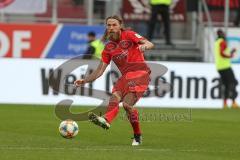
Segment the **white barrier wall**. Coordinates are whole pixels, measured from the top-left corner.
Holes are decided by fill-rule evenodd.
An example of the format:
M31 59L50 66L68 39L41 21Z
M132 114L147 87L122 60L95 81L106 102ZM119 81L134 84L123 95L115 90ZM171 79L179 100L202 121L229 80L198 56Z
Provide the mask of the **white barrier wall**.
M54 69L67 60L39 59L0 59L0 71L1 75L0 84L1 91L0 92L0 103L31 104L50 104L54 105L65 99L72 99L76 105L96 105L101 103L101 100L87 97L88 93L85 93L86 96L70 96L62 94L54 94L53 91L48 84L49 73L51 69ZM214 65L209 63L190 63L160 62L156 62L164 65L170 70L163 76L167 81L172 84L173 90L171 93L167 93L164 97L159 97L157 96L149 98L142 98L137 105L147 107L167 107L206 108L221 108L222 104L222 100L220 98L220 91L218 75ZM112 85L108 83L106 74L107 70L104 75L98 80L93 83L93 89L107 90L105 89ZM240 65L234 65L233 68L238 81L240 82L240 76L239 72ZM80 68L78 72L73 71L73 78L80 77L79 73L84 72L84 68ZM240 91L239 85L237 90ZM238 102L240 102L238 97Z

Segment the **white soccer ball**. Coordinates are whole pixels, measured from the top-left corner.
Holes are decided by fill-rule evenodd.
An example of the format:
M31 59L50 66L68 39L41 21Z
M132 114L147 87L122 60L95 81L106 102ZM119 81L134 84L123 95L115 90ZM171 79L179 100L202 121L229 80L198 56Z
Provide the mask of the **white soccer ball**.
M59 131L62 137L63 136L64 138L68 138L69 139L75 137L77 135L79 130L78 125L75 121L68 119L69 120L65 120L61 122L59 127Z

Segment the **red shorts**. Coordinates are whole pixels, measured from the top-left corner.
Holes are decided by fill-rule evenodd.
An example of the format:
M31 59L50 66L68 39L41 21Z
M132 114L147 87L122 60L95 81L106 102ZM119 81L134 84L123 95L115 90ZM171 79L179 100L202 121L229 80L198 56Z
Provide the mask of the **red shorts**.
M135 93L136 95L137 100L142 97L144 93L147 89L150 81L150 76L148 72L146 71L141 71L141 70L139 71L129 72L124 75L118 79L118 80L114 86L112 92L120 91L122 94L122 98L125 97L126 94L131 93Z

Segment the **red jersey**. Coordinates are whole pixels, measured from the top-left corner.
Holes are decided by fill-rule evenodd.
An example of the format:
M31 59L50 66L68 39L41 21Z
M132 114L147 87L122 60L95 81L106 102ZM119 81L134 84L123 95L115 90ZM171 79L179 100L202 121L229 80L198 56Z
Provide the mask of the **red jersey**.
M149 72L150 72L150 70L147 66L144 59L143 53L139 49L139 41L144 39L144 38L135 32L130 30L125 30L121 32L120 40L118 41L110 41L106 44L104 49L102 53L102 61L105 63L109 64L112 59L114 63L115 63L122 74L123 75L129 72L135 71L142 70Z

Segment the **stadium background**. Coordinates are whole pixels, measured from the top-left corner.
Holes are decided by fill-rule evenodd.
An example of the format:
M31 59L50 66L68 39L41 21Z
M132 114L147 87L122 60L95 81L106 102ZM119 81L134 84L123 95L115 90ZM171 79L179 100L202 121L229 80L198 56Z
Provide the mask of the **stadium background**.
M66 140L60 137L57 130L60 121L54 114L54 106L63 99L72 99L75 103L71 110L77 113L86 111L100 103L98 99L93 98L87 93L82 96L73 96L65 94L55 94L48 84L49 75L51 71L71 58L83 54L87 46L87 33L94 30L100 39L104 31L104 18L113 14L121 14L126 24L145 37L150 10L148 0L43 0L39 1L33 0L1 0L0 5L0 58L1 87L0 96L0 142L0 159L71 159L75 158L86 159L126 159L236 159L240 156L239 151L239 109L222 110L222 104L219 78L214 65L213 52L213 47L215 36L214 32L217 28L221 27L227 31L227 37L230 48L237 48L237 55L233 60L233 67L236 77L240 81L239 69L240 57L240 29L233 24L237 10L240 5L238 0L215 1L211 0L173 0L171 20L172 26L172 36L174 47L164 45L162 32L157 31L162 27L158 23L153 41L157 48L146 53L146 59L167 66L168 72L163 76L173 87L172 92L165 95L142 99L138 104L144 133L144 145L135 149L130 146L130 128L122 111L110 131L105 132L86 122L79 122L80 133L74 140ZM99 89L105 91L113 85L107 81L107 73L93 84L93 89ZM73 72L72 77L80 77L85 71L84 66ZM239 85L236 90L240 91ZM239 96L237 100L240 105Z

